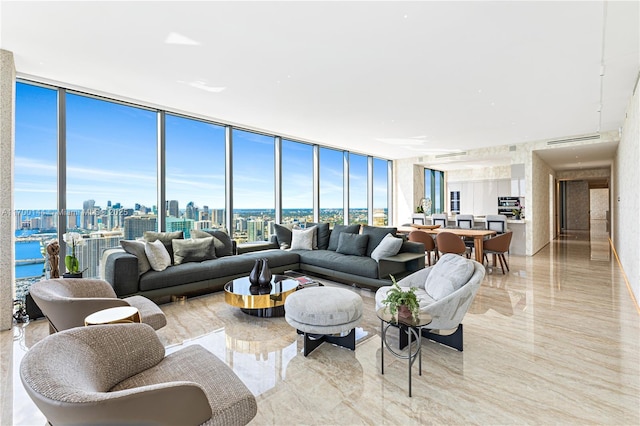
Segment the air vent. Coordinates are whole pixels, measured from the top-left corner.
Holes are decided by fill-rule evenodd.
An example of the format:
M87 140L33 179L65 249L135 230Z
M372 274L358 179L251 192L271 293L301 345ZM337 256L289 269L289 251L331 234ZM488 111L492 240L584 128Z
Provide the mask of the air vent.
M510 147L509 145L509 151L511 152L516 151L516 147L515 145L511 145Z
M447 158L452 157L468 155L466 151L462 151L464 152L459 152L443 154L436 155L435 158Z
M550 141L547 142L547 145L554 145L567 143L572 142L582 141L595 140L600 139L600 134L595 134L597 135L592 135L580 137L561 139Z

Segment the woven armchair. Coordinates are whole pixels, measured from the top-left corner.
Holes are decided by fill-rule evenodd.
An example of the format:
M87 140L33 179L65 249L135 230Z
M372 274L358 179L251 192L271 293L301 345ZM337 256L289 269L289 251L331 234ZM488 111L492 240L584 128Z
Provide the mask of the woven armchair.
M56 332L75 327L84 326L84 319L89 315L100 310L121 306L135 306L139 311L143 322L158 330L166 325L166 317L159 307L152 301L142 296L133 296L120 300L110 284L104 280L90 279L58 278L35 282L30 288L29 292L38 306L49 321L51 332Z
M226 364L200 345L188 346L165 357L165 350L154 330L146 324L116 324L74 328L51 335L34 345L23 358L20 368L20 377L28 394L52 425L201 425L245 425L256 415L257 409L255 397Z

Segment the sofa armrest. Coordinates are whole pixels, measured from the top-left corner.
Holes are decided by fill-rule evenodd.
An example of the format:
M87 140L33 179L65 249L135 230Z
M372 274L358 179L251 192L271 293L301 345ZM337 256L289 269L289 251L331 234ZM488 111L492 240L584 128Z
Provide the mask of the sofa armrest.
M414 242L410 241L404 241L399 252L400 253L423 253L424 255L424 245L421 243Z
M139 287L138 261L137 257L124 251L114 250L105 255L104 275L103 279L109 283L114 289L117 296L121 297L138 293Z
M265 241L256 241L258 242L253 242L239 243L237 246L237 253L238 255L246 253L265 250L272 249L279 249L279 247L276 243Z

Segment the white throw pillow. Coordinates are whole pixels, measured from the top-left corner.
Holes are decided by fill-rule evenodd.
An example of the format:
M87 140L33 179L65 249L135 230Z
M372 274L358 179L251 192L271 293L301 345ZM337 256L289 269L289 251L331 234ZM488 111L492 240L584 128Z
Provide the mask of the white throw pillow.
M146 254L152 269L156 271L162 271L171 265L171 258L165 246L162 241L158 240L151 242L145 242L145 254Z
M378 262L382 258L394 256L400 251L403 241L402 239L394 237L391 233L388 233L381 241L371 254L371 258L372 258Z
M439 300L447 296L460 288L469 281L474 272L474 265L472 261L458 255L449 253L442 256L431 270L425 282L425 289L429 296L435 300Z
M313 238L317 228L313 227L308 229L293 229L292 234L291 249L294 250L313 250Z

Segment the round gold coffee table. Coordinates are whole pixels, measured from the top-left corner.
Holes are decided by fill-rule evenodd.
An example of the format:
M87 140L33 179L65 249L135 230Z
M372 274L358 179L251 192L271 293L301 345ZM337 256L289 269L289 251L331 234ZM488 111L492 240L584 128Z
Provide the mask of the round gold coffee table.
M269 317L284 316L284 304L287 296L296 291L299 281L284 275L274 275L271 282L270 286L264 287L256 285L252 285L248 277L244 277L233 280L224 285L225 296L225 302L230 305L239 308L247 314L262 317Z
M87 316L84 321L85 326L94 325L105 324L128 323L141 323L141 317L137 308L130 306L120 306L118 307L108 308L96 312Z

